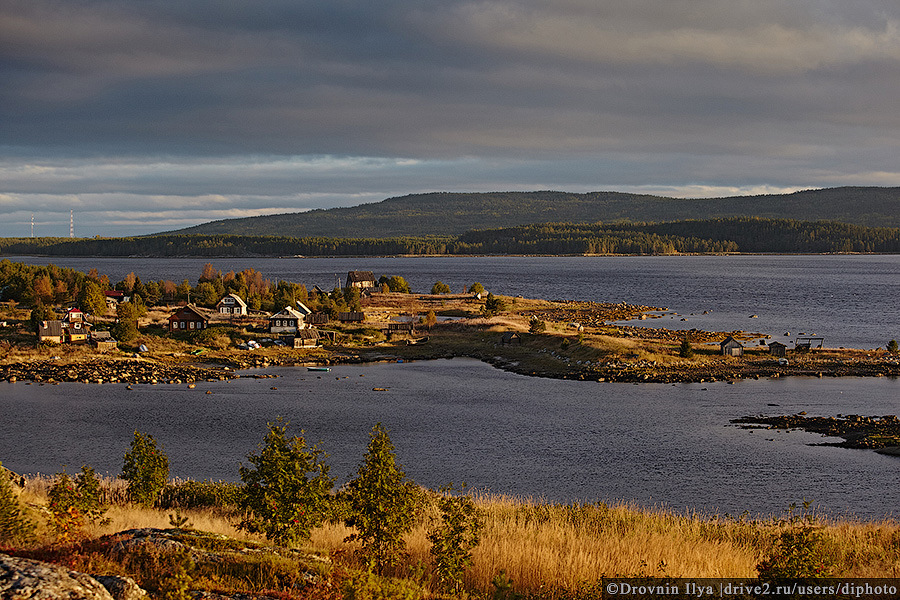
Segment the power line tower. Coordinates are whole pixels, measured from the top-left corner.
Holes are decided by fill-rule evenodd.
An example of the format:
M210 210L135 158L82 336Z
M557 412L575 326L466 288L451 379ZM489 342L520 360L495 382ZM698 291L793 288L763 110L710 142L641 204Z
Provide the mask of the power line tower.
M74 211L70 209L70 227L69 236L70 238L74 238Z

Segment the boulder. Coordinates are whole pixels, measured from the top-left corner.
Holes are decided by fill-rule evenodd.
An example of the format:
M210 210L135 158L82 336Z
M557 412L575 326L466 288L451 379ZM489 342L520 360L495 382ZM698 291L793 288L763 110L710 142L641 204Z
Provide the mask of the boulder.
M0 598L6 598L44 600L115 600L108 590L97 580L86 574L68 570L63 567L25 558L11 557L0 553Z
M137 585L137 584L131 577L117 576L113 576L94 576L107 590L115 600L147 600L148 596L147 592Z

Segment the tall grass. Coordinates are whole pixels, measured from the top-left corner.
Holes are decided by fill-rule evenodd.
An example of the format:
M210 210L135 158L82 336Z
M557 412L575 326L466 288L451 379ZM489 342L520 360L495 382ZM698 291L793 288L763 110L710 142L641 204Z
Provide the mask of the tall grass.
M757 577L756 565L772 554L780 533L792 525L786 519L768 518L749 520L647 509L628 504L557 504L506 496L482 494L474 496L484 522L480 545L473 552L474 563L465 576L466 589L487 595L493 591L492 580L503 570L512 579L515 591L541 598L589 597L603 576L716 577ZM826 562L835 566L832 575L844 577L900 577L900 524L891 520L872 522L815 518L823 533ZM428 532L440 520L432 496L426 494L417 524L406 537L408 555L389 574L402 578L418 572L416 580L436 591L438 587L428 574L431 561ZM183 498L186 492L194 507L180 509L195 529L262 542L236 529L237 516L219 507L200 508L197 498L210 497L201 484L180 482L184 489L169 496ZM94 537L127 529L170 526L171 509L149 509L118 502L108 508L109 523L92 525L88 534ZM308 550L332 557L336 563L350 569L360 567L344 539L354 531L341 523L327 523L313 531ZM30 478L21 499L33 504L44 503L53 478ZM122 498L121 482L112 478L101 481L109 498ZM228 497L231 489L223 485L219 498Z

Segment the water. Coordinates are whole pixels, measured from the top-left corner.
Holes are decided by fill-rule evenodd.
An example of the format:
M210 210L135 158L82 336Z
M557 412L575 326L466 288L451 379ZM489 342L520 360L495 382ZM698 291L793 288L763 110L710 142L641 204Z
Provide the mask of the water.
M896 308L900 292L900 255L782 256L740 256L590 257L409 257L181 259L10 257L15 261L37 264L52 263L88 272L93 267L117 282L133 270L144 280L196 281L207 262L223 272L254 268L273 281L286 280L330 290L352 270L370 270L379 275L402 275L416 292L428 292L438 279L458 293L477 280L494 293L538 298L625 302L668 308L679 313L659 320L641 322L641 326L663 326L674 329L743 330L772 334L774 339L788 343L799 334L823 336L828 347L882 348L891 339L900 337L900 311Z
M459 360L339 367L321 376L298 369L278 369L279 379L200 383L195 390L169 386L104 386L0 384L0 461L19 472L56 472L66 465L71 473L87 462L102 472L117 473L135 429L151 433L165 445L175 475L236 480L238 465L262 439L266 423L280 414L305 431L308 442L321 441L340 483L352 477L376 421L388 427L402 463L413 480L431 487L464 481L476 488L561 501L632 500L643 505L726 513L779 513L791 503L811 499L829 513L874 518L892 515L898 503L899 459L864 451L812 445L826 440L814 434L743 430L729 425L730 419L748 414L807 412L811 415L900 414L900 382L892 379L783 379L710 384L638 385L536 379L503 372L474 360ZM544 257L272 259L217 260L54 259L55 264L86 270L95 267L115 280L134 270L145 279L196 280L207 261L223 271L254 267L268 277L331 288L335 277L354 269L404 276L416 291L427 291L438 278L457 291L477 280L496 293L533 297L629 302L667 307L680 313L677 317L640 323L719 330L748 329L771 333L817 333L831 346L877 347L900 335L896 303L900 290L900 256L739 256L735 257ZM43 264L48 260L33 258L22 261Z
M735 514L743 512L777 514L793 502L812 500L830 513L874 517L890 516L897 505L900 480L900 459L865 451L807 445L832 440L801 432L750 431L729 425L729 419L747 414L808 412L812 414L897 414L900 381L888 379L790 379L724 384L636 385L538 379L507 373L471 359L338 367L319 375L297 368L276 369L279 379L248 379L183 386L120 386L0 384L0 453L8 467L21 472L56 471L67 465L70 472L87 462L102 472L117 473L135 429L151 433L166 447L174 474L187 477L236 480L238 465L261 441L268 421L282 415L311 443L320 442L340 483L351 478L365 451L370 429L379 421L388 428L409 477L429 487L465 482L476 488L559 501L633 500L643 505Z

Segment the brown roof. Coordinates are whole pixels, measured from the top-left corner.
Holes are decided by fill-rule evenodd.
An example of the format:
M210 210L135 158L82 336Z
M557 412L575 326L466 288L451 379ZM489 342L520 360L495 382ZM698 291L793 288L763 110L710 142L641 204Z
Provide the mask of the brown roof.
M177 310L177 311L167 319L171 322L172 321L184 319L189 320L198 320L207 321L210 319L200 312L197 308L192 305L187 305Z
M375 281L374 273L371 271L350 271L347 278L349 282L353 283L367 281Z

